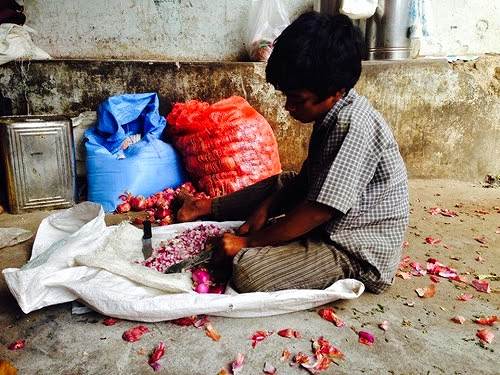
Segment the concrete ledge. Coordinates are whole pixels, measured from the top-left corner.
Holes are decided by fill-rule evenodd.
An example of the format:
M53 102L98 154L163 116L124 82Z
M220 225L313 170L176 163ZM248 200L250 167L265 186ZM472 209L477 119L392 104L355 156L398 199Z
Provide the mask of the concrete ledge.
M47 61L13 62L0 67L0 93L11 102L12 114L63 114L74 115L82 111L94 110L100 102L110 95L123 93L157 91L161 99L160 109L163 114L168 114L173 102L196 98L212 102L231 95L242 95L268 119L277 136L284 169L298 169L305 157L310 128L293 120L283 108L283 97L265 82L265 65L261 63L219 62L185 62L106 60L49 60ZM500 173L500 98L486 91L473 75L450 67L444 60L423 59L394 62L365 62L361 79L357 86L358 91L369 98L377 109L383 114L392 126L411 177L449 177L459 179L478 179L489 173ZM493 71L500 63L500 56L485 57L486 66Z

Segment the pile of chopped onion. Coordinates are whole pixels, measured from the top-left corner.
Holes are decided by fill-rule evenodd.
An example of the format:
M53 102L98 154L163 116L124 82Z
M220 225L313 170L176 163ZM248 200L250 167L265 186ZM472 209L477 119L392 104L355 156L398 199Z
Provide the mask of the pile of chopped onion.
M221 237L227 230L211 224L206 225L202 224L194 228L186 230L169 240L161 243L159 248L153 250L152 256L144 261L143 265L163 273L171 266L183 260L190 258L199 254L205 247L207 240L212 237Z

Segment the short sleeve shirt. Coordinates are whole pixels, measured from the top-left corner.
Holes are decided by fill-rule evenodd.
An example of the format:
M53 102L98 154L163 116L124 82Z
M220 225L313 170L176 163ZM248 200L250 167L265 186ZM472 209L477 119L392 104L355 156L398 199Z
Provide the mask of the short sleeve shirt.
M324 224L324 229L336 247L360 262L359 277L371 291L381 292L391 284L401 257L401 247L408 222L409 210L407 178L406 169L397 144L388 125L382 117L371 105L366 98L357 94L352 88L347 95L336 103L323 120L314 125L309 146L308 156L301 173L306 173L308 185L307 199L327 205L343 213L340 219L334 219Z

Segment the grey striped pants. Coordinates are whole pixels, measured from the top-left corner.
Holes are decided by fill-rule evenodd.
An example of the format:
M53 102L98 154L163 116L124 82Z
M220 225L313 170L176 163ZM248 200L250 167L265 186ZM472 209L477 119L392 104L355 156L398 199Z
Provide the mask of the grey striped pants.
M287 289L324 289L339 279L355 277L358 267L355 261L351 259L343 252L337 249L330 242L325 242L320 234L310 233L296 241L292 241L281 246L269 246L243 249L233 258L233 273L232 282L234 287L240 292L271 291ZM229 220L245 220L259 204L263 200L276 191L294 183L297 174L291 172L271 177L256 184L226 196L214 199L212 204L213 218L218 221ZM286 200L278 206L273 208L272 214L276 216L286 212L301 198L287 195Z

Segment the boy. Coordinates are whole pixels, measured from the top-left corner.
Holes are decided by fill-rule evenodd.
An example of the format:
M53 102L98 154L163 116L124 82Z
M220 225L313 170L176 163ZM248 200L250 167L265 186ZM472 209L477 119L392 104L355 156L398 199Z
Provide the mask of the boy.
M186 198L178 214L179 221L191 221L203 216L210 216L216 220L247 219L235 234L226 234L222 241L224 254L233 258L233 284L239 292L268 291L299 288L322 289L343 278L360 279L371 292L380 293L391 285L401 254L401 246L408 221L408 196L406 171L395 140L387 124L363 96L358 95L353 88L360 76L363 46L361 34L347 17L340 15L334 16L310 12L299 17L277 38L266 68L266 79L286 96L285 109L296 119L304 123L315 122L310 141L308 155L299 174L283 173L221 198L195 200ZM274 221L267 220L282 214Z

